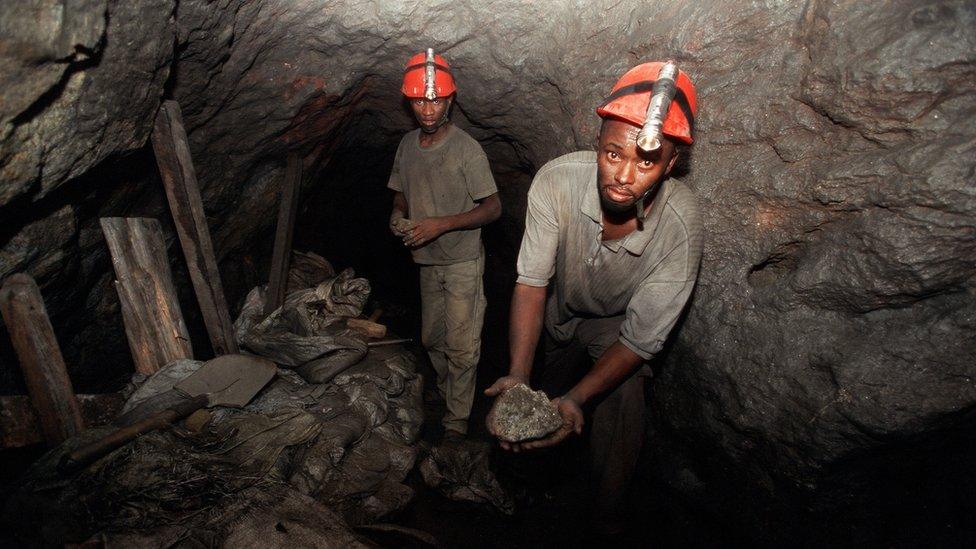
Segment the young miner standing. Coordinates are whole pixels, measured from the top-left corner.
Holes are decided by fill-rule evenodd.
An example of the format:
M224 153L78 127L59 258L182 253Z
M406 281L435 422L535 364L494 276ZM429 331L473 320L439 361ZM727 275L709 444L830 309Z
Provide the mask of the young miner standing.
M429 49L411 57L405 69L402 90L420 127L406 134L399 144L388 186L396 192L390 222L391 229L411 250L414 261L419 265L422 308L422 339L437 376L437 388L446 401L446 413L443 420L446 438L459 438L467 433L480 352L480 339L486 302L482 282L484 259L480 227L497 219L501 213L501 205L486 155L478 142L450 121L450 110L457 88L448 63Z
M595 486L597 527L611 533L618 529L625 491L632 477L643 440L644 393L642 380L649 372L646 363L658 352L680 315L696 281L702 248L702 223L694 195L684 184L668 178L677 158L679 145L690 145L697 98L691 80L671 62L639 64L622 76L597 114L603 118L597 151L574 152L548 162L537 174L529 191L525 231L517 263L518 277L512 300L510 324L510 371L485 392L494 397L517 383L529 383L537 341L543 333L545 358L541 387L557 397L552 401L563 418L563 427L544 440L502 446L516 451L555 445L572 433L581 434L585 409L590 420L590 459Z

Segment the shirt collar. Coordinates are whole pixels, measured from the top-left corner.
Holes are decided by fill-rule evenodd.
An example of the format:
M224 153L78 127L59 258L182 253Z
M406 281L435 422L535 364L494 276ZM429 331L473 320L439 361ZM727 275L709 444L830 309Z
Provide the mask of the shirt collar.
M637 256L641 255L652 240L663 214L668 199L673 189L670 179L666 179L654 196L651 208L646 215L643 225L643 230L636 230L610 245L610 249L616 252L622 247L632 254ZM602 213L597 185L594 183L589 185L589 189L584 194L580 208L581 212L602 227Z

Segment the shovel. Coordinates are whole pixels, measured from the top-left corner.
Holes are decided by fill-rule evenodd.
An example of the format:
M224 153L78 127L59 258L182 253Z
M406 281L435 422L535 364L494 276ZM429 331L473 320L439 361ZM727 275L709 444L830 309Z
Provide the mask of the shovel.
M266 359L249 355L232 354L221 356L206 362L198 370L175 385L174 390L191 398L140 421L122 428L103 438L64 455L58 465L58 470L62 475L74 472L147 432L166 427L202 408L218 406L243 407L274 377L276 370L275 364Z

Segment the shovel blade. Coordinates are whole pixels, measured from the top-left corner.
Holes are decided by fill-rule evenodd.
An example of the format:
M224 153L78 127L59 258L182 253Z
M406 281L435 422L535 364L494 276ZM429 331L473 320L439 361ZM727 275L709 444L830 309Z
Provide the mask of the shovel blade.
M208 407L218 406L243 407L274 377L276 370L274 363L269 360L252 355L228 354L209 360L194 373L176 384L175 388L192 397L205 394L210 394Z

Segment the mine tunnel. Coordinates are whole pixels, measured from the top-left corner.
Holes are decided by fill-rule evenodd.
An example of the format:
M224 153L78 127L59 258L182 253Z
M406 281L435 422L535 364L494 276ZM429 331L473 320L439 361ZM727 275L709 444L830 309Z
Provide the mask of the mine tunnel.
M976 543L976 185L976 5L969 1L531 1L27 0L0 5L0 309L0 488L2 546L169 547L972 546ZM501 214L480 224L484 313L466 430L444 427L450 404L425 344L421 272L431 268L390 229L397 196L389 187L403 138L461 139L485 157L496 193L469 194L475 209L496 195ZM586 158L598 175L608 173L611 136L650 127L654 97L667 97L660 155L678 150L677 162L634 207L612 215L592 174L587 185L600 221L566 202L552 210L555 217L600 224L602 243L618 218L630 228L612 253L643 257L671 232L647 227L701 227L682 293L661 310L629 297L610 312L576 307L582 299L528 275L541 216L530 195L556 186L570 159ZM513 295L529 288L586 325L614 315L613 344L581 373L606 382L607 364L631 366L577 407L577 391L527 395L515 422L546 418L553 425L520 443L499 439L497 399L484 393L513 369L511 349L527 324L513 321ZM675 77L659 64L642 96L638 123L595 111L621 99L615 86L628 71L672 60ZM618 434L638 445L599 445L594 414L626 385L642 412L618 413ZM628 463L616 511L602 516L598 456ZM121 431L177 410L191 410L96 454L80 452ZM450 106L428 135L415 108L450 96ZM643 327L672 314L652 352L634 351ZM632 274L594 269L590 287L614 292ZM581 428L550 448L527 447L575 425L565 406L580 410ZM536 391L546 348L540 340L527 386ZM552 281L587 260L582 255L555 262ZM404 96L410 73L433 95ZM671 120L679 111L688 133L680 148ZM647 158L629 137L617 157ZM457 90L440 96L433 86L446 73ZM538 338L552 337L553 327L538 314ZM566 255L563 239L551 254Z

